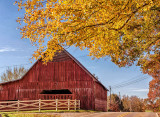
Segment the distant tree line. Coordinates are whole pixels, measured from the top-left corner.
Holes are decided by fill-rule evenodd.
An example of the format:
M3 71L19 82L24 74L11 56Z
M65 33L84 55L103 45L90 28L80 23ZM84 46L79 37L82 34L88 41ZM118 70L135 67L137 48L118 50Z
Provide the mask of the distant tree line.
M157 109L156 111L158 111L158 109L160 109L159 107L157 108L152 105L154 104L150 103L152 102L149 98L147 99L142 99L136 96L125 96L127 95L122 96L122 99L120 99L120 97L116 94L112 94L111 97L111 104L110 101L110 96L108 96L108 111L119 112L119 111L128 112L145 112L146 110L150 110L155 111L155 110L155 108ZM156 105L158 106L160 105Z
M6 82L20 79L27 71L28 70L23 67L18 67L20 68L16 67L12 68L14 69L8 68L6 70L0 77L1 82Z

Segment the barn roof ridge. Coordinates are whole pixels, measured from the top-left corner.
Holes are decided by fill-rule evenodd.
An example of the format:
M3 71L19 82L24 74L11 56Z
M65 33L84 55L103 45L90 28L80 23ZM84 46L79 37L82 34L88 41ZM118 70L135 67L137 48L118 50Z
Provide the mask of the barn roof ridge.
M67 50L63 49L62 51L63 51L76 62L79 66L93 78L93 80L100 84L104 89L108 90L99 80L95 78L96 77L92 75L94 74L90 74L92 73L86 69L77 59L70 54ZM24 77L30 70L41 58L37 60L28 70L20 79L9 81L0 83L0 85L9 83L18 81L24 78Z

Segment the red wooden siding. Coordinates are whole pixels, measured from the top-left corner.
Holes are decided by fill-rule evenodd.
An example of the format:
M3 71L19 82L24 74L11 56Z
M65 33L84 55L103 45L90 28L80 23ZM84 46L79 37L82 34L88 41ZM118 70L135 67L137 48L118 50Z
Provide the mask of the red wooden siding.
M78 61L65 51L63 51L53 58L53 61L47 63L47 65L44 65L41 60L38 60L31 68L22 78L22 79L16 81L0 84L3 86L0 90L0 101L3 100L35 100L40 98L43 99L54 99L56 98L77 99L81 101L81 109L99 110L106 111L107 105L106 106L107 96L107 89L85 69ZM39 94L44 90L59 90L62 89L66 89L70 90L73 94L60 94L50 94L52 95L46 94Z

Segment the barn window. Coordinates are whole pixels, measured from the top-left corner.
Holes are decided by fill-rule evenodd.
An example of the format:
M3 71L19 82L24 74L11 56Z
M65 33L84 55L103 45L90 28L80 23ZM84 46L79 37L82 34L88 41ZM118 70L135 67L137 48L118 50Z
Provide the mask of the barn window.
M66 89L61 89L63 90L44 90L40 93L43 94L72 94L70 90Z

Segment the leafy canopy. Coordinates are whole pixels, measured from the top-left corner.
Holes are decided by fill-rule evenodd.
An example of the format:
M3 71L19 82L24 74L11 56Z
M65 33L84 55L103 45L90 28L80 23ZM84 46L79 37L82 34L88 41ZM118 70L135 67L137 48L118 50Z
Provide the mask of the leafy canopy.
M32 44L37 46L38 48L33 55L37 60L41 55L45 62L51 60L54 55L56 51L61 51L63 46L65 48L72 46L78 47L81 49L87 49L90 53L88 54L94 58L100 58L110 56L113 62L120 66L132 65L134 61L141 60L146 56L152 54L159 54L160 52L160 0L19 0L15 3L17 3L20 9L25 9L24 17L18 18L18 22L23 24L20 30L21 30L22 38L26 38L30 40Z
M149 91L148 96L149 102L148 102L154 111L160 111L160 54L158 55L151 55L146 59L148 60L144 59L144 60L140 62L144 62L141 64L143 64L143 68L142 68L144 73L146 73L152 76L154 78L150 81L149 86Z

